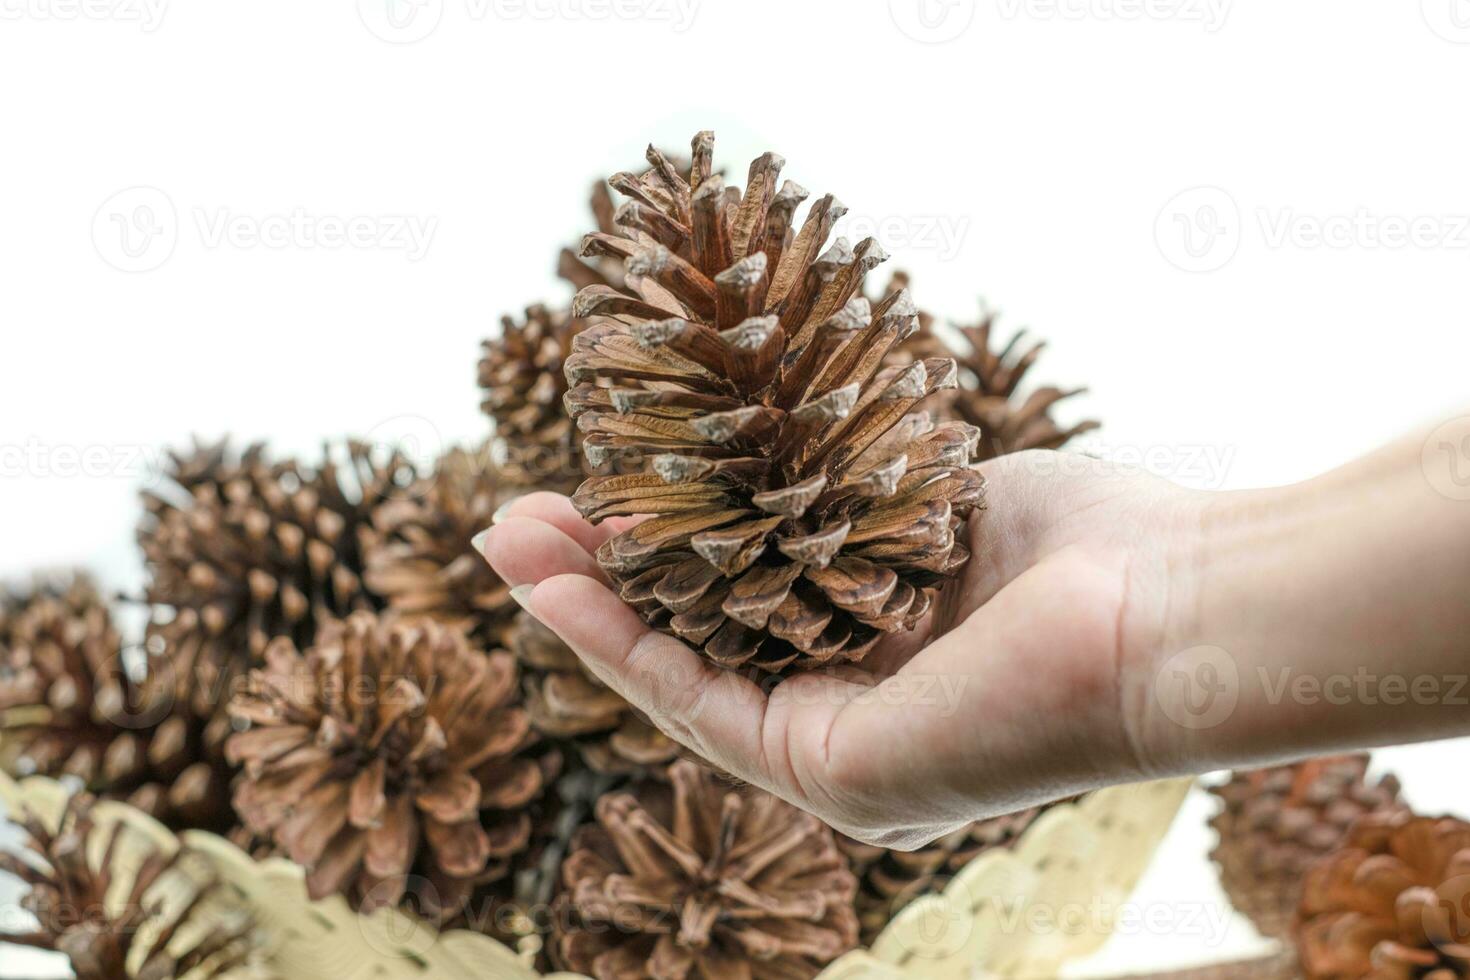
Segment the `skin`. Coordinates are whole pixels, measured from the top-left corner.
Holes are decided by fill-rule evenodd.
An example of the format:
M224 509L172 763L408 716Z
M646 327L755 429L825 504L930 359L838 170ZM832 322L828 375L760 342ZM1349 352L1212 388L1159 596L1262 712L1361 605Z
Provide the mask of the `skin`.
M651 631L608 587L591 553L629 521L588 525L562 496L537 492L509 504L477 543L526 608L567 642L593 673L691 751L865 842L912 849L971 821L1112 784L1470 733L1470 550L1470 506L1445 479L1470 471L1470 459L1441 461L1449 473L1430 472L1440 431L1419 433L1322 477L1281 489L1211 493L1186 490L1134 470L1046 451L1016 454L985 463L988 508L966 528L973 559L916 631L890 636L861 666L797 675L771 687L716 669L675 638Z

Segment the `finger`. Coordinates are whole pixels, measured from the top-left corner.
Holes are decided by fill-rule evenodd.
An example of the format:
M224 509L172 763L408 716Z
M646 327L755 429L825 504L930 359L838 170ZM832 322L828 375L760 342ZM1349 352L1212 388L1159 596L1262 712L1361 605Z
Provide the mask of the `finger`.
M603 581L603 574L592 556L579 544L553 525L525 517L510 517L490 528L481 543L484 556L501 578L512 586L536 583L559 574L583 575Z
M736 777L770 790L773 784L757 753L767 701L762 689L744 677L712 666L675 638L650 630L630 607L601 582L583 574L554 575L540 582L527 598L527 606L536 617L574 650L593 674L648 716L662 732Z
M500 523L514 517L535 519L555 527L589 553L594 552L605 541L638 522L637 518L620 517L610 518L595 526L586 521L576 510L565 495L541 491L516 498L495 515L495 523Z

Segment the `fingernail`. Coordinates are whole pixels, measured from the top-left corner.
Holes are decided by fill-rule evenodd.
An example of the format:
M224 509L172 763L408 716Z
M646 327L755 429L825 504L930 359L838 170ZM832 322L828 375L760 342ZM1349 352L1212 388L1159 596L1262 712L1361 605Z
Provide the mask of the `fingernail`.
M471 541L472 547L475 551L483 556L485 552L485 544L492 529L486 528L472 537Z
M524 584L511 588L509 593L512 599L525 610L529 613L531 613L529 601L531 593L534 592L535 584Z
M494 513L491 520L492 525L497 524L508 515L512 506L518 501L519 497L514 497L502 504Z

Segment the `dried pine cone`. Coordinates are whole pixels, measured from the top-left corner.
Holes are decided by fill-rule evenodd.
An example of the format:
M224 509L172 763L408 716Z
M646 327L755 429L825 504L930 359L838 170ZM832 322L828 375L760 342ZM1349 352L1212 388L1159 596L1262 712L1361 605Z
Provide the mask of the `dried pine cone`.
M572 744L585 764L595 772L611 775L640 775L652 768L667 766L678 756L681 748L640 717L633 707L586 671L578 657L553 632L529 615L521 614L512 630L511 645L523 669L526 709L536 730L547 737Z
M815 976L823 966L855 945L859 926L851 904L857 885L828 827L768 794L731 788L690 761L673 764L666 783L646 782L635 791L602 796L596 807L597 822L581 829L562 868L564 890L554 917L551 954L556 966L604 980L735 980L787 980Z
M147 843L141 864L132 865L121 858L129 832L120 820L105 828L94 818L92 798L79 794L70 800L55 833L33 814L26 813L23 825L29 836L29 855L0 854L0 867L30 886L20 905L37 919L37 928L27 933L0 933L0 940L66 954L78 980L200 980L257 974L249 969L261 940L249 915L201 866L202 862L182 848L167 856ZM99 860L91 860L94 838L102 841Z
M1366 814L1401 811L1398 781L1391 775L1371 784L1365 779L1370 757L1365 754L1323 758L1286 766L1233 774L1228 783L1211 789L1224 805L1212 823L1220 838L1212 856L1219 868L1221 883L1235 908L1250 918L1261 934L1279 939L1286 936L1299 899L1302 876L1319 858L1338 847L1351 825Z
M1339 849L1308 871L1303 884L1296 939L1305 975L1311 980L1348 980L1355 977L1376 980L1454 980L1470 977L1470 923L1464 912L1470 905L1470 824L1460 820L1417 817L1402 812L1367 816L1354 827Z
M0 596L0 756L10 774L77 778L90 792L129 802L174 827L226 829L233 819L223 793L229 777L219 752L225 732L184 712L173 712L169 692L135 678L125 660L122 642L107 605L88 578L80 577L23 595ZM139 673L161 671L161 664L132 664Z
M488 646L498 645L519 608L509 596L509 588L472 547L471 538L490 525L496 509L512 494L503 483L501 471L484 448L472 452L455 448L439 459L434 473L380 504L372 514L370 532L364 536L365 572L363 577L369 590L385 599L392 610L407 615L424 615L465 629Z
M495 432L505 445L508 476L520 486L570 492L582 478L580 438L562 403L568 387L563 366L574 336L586 327L589 321L573 317L566 311L535 305L527 308L522 322L504 316L501 336L483 342L478 381L484 393L482 408L495 422Z
M409 899L423 915L444 923L462 913L475 888L507 877L532 840L531 802L539 798L559 767L557 756L530 754L535 738L524 710L516 702L518 680L514 658L506 652L484 653L458 631L430 621L402 623L360 612L323 628L315 645L302 655L288 638L277 638L265 652L265 667L251 673L248 688L232 702L231 715L251 728L229 739L229 756L246 768L235 793L235 808L250 829L270 836L285 854L308 869L307 886L313 898L341 892L365 911Z
M992 349L991 338L996 315L986 310L977 325L953 327L955 342L935 329L922 329L906 342L903 351L911 357L952 356L958 364L958 386L936 399L941 416L961 420L980 428L979 455L982 460L1029 449L1057 449L1079 435L1099 428L1097 422L1089 420L1064 428L1049 415L1055 404L1086 391L1082 388L1065 390L1050 386L1040 387L1023 396L1020 390L1026 376L1045 348L1045 342L1027 343L1025 331L1017 331L998 349Z
M776 190L781 158L769 153L754 162L743 198L711 173L712 135L697 135L689 182L652 147L648 174L615 176L613 186L634 200L619 211L620 233L588 235L583 253L625 258L630 294L594 284L578 293L574 314L610 318L579 333L567 362L568 405L585 435L584 450L594 466L616 452L634 451L651 459L650 473L591 477L572 500L588 520L635 513L656 515L610 540L597 554L601 565L651 624L692 644L719 665L771 671L861 659L885 633L912 627L930 606L932 590L969 558L955 531L981 499L983 480L969 465L978 432L961 421L934 426L927 415L913 412L925 396L954 384L954 361L937 357L882 369L883 358L914 329L916 310L905 292L893 294L874 307L862 296L863 276L884 257L874 240L822 248L843 208L829 196L814 203L799 233L791 234L792 214L806 192L789 181Z
M916 851L904 852L866 844L839 834L837 839L861 885L855 903L860 922L862 945L870 945L893 918L916 897L942 890L951 877L984 852L1011 847L1042 813L1058 803L999 817L975 822Z
M138 535L150 577L145 596L161 610L150 629L150 644L168 655L182 695L200 715L212 715L228 698L229 689L275 636L287 636L299 644L309 643L320 622L357 610L377 608L382 603L364 588L361 541L371 513L411 481L413 468L397 454L376 462L369 446L352 441L317 468L290 461L270 462L258 444L234 455L226 445L198 446L191 455L173 455L167 485L143 495L148 515Z

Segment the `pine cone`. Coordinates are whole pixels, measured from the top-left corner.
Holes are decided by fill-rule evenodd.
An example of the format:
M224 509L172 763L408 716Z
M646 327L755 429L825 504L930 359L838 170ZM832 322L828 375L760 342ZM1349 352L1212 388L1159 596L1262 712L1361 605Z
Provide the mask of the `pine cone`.
M1351 978L1445 980L1470 977L1470 922L1463 913L1470 907L1470 823L1451 818L1433 819L1402 812L1367 816L1354 827L1338 850L1308 871L1303 886L1296 938L1305 975L1312 980L1347 980Z
M580 437L562 402L568 388L563 366L575 335L585 329L589 321L571 316L568 312L535 305L527 308L522 322L504 316L500 337L483 341L478 383L484 392L482 408L495 422L495 433L505 443L508 475L519 486L570 492L582 479Z
M916 851L902 852L862 843L842 835L837 836L838 845L847 856L861 886L855 902L861 926L862 945L870 945L893 918L914 899L943 889L950 878L983 853L995 849L1009 849L1041 815L1057 803L1008 815L975 822Z
M251 728L229 739L229 756L246 768L234 796L237 811L250 829L270 836L285 854L308 869L307 888L314 899L340 891L364 911L409 900L426 916L443 923L462 913L476 887L506 878L532 841L530 806L555 777L560 762L554 754L532 755L535 738L524 710L516 704L517 676L514 658L506 652L485 653L458 631L427 620L409 624L360 612L323 628L315 645L302 655L288 638L278 638L266 649L265 667L251 673L248 688L231 705L231 715Z
M234 817L223 798L228 776L221 753L224 731L182 712L172 712L169 693L131 675L110 610L89 579L81 576L22 595L0 596L0 730L4 737L4 767L10 774L77 778L90 792L127 801L173 827L226 829ZM134 665L144 674L160 672L160 663Z
M384 598L392 610L407 615L424 615L467 630L487 647L499 646L519 608L510 597L508 587L473 548L471 537L490 526L495 511L514 491L503 484L501 471L485 448L472 452L455 448L439 459L434 473L380 504L372 514L370 531L364 535L365 583L372 592Z
M1051 386L1038 387L1023 397L1020 386L1046 346L1044 342L1028 343L1024 329L1015 333L998 349L992 349L991 340L996 314L984 310L977 325L952 327L953 342L937 329L921 329L905 343L903 352L912 358L951 356L958 365L958 386L953 390L942 393L936 401L941 417L961 420L980 428L979 458L988 459L1027 449L1058 449L1075 437L1100 427L1091 419L1063 429L1049 414L1057 403L1085 392L1086 388L1062 389Z
M696 136L691 181L686 182L657 150L648 151L653 169L639 179L620 174L613 185L635 200L619 212L622 235L590 234L583 253L625 258L630 294L594 284L578 293L574 314L611 318L579 333L567 362L568 405L585 435L584 450L594 466L616 452L634 451L652 459L648 473L592 477L572 499L588 520L635 513L656 515L604 544L597 558L629 602L655 627L684 639L721 666L779 670L861 659L884 634L913 626L930 606L932 590L969 558L955 530L981 499L983 480L968 465L979 433L961 421L934 426L926 414L911 412L925 396L954 384L954 361L938 357L880 370L881 359L914 328L915 308L905 292L872 306L862 296L863 276L884 257L874 240L820 250L843 208L829 196L814 203L800 232L791 236L791 216L806 192L789 181L776 191L781 159L768 153L753 163L743 199L711 173L712 135ZM624 379L611 389L596 384L598 378Z
M1210 789L1223 803L1223 809L1211 820L1220 840L1211 855L1219 867L1221 883L1235 908L1250 918L1262 936L1285 938L1299 899L1302 876L1313 863L1338 846L1353 823L1367 814L1401 811L1398 781L1391 775L1371 784L1366 781L1368 754L1322 758L1291 765L1233 774L1228 783Z
M652 769L668 766L679 754L681 748L645 721L629 704L586 671L578 657L553 632L529 615L520 615L511 634L511 646L522 666L526 707L533 725L543 736L572 744L585 764L595 772L608 775L643 775Z
M562 869L564 888L553 922L552 958L558 967L605 980L734 980L786 980L815 976L824 965L854 946L859 928L851 904L857 885L828 827L768 794L731 788L690 761L680 761L669 769L668 784L645 782L635 791L602 796L596 807L597 822L582 828Z
M94 819L92 799L81 793L70 800L56 833L32 814L25 814L23 825L30 838L27 858L0 852L0 867L30 886L20 905L37 919L37 929L24 934L2 933L1 940L66 954L78 980L207 980L240 974L253 960L261 940L248 913L200 867L203 863L183 848L168 856L151 847L135 870L121 859L120 844L129 832L120 820L104 830ZM102 841L100 857L95 864L88 853L96 853L94 839ZM118 881L125 882L125 892L117 891Z
M558 275L578 290L594 284L623 290L626 280L622 259L610 256L580 257L574 249L563 247L559 253L557 269ZM598 180L591 187L589 206L596 228L600 233L612 235L618 232L616 210L606 181ZM676 162L674 166L687 180L689 168Z
M293 461L269 462L261 445L250 446L236 456L224 443L197 447L191 455L172 455L167 485L143 495L148 515L138 535L150 576L146 596L162 610L150 627L149 642L168 656L182 695L202 717L212 715L228 698L229 691L275 636L287 636L299 644L309 643L320 623L356 610L378 608L382 603L364 588L361 540L372 512L412 480L412 467L398 455L376 463L368 446L352 441L340 452L329 448L327 462L314 469ZM345 455L345 466L331 458Z

